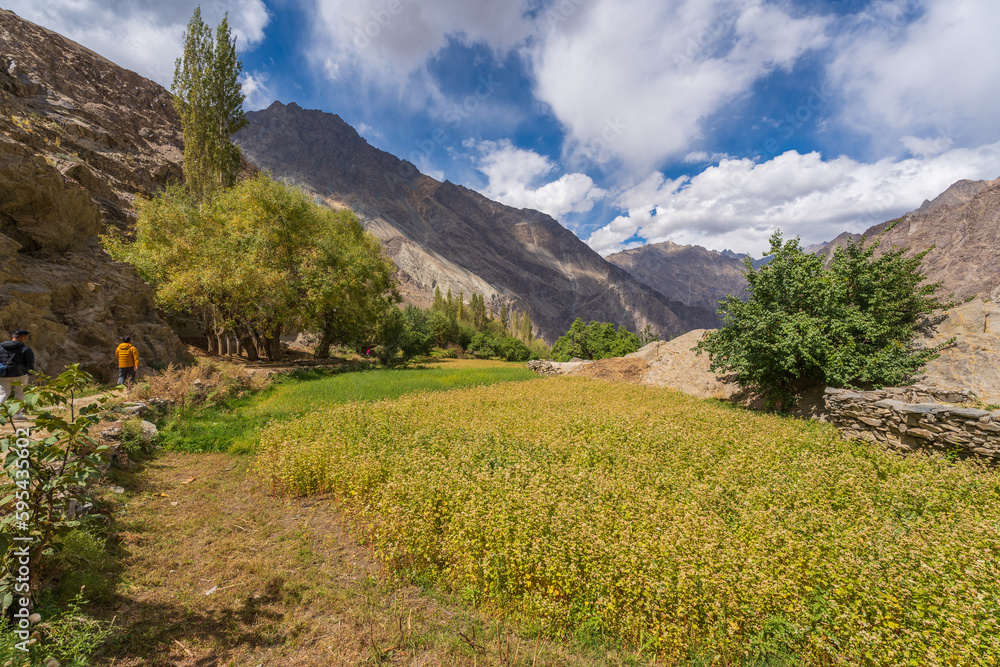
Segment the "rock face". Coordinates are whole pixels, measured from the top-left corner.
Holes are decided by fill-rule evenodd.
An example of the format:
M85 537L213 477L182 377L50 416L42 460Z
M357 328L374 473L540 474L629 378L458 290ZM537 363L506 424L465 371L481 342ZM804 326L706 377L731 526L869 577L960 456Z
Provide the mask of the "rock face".
M251 125L235 136L248 159L263 169L271 170L275 177L303 186L331 206L353 208L369 230L383 241L388 255L395 261L407 300L418 305L430 305L436 285L444 291L482 294L497 312L503 303L529 312L537 334L551 342L566 331L576 317L623 324L635 332L649 324L663 338L671 338L691 329L716 325L715 312L669 299L608 262L552 218L535 210L510 208L450 182L440 182L418 172L413 165L371 146L336 115L276 102L266 110L247 114Z
M903 216L898 225L881 240L879 249L884 250L894 246L909 247L916 251L934 247L923 260L922 269L929 282L942 282L944 294L954 293L955 298L981 297L1000 302L1000 178L992 181L959 181L932 201L925 201L921 207ZM817 250L829 256L836 247L845 245L847 240L861 236L845 233ZM863 234L873 240L890 225L889 221L872 227Z
M980 401L990 404L1000 404L1000 304L982 301L978 299L943 312L943 321L937 325L934 336L924 343L931 345L943 343L952 337L956 338L955 344L942 350L939 358L929 362L918 379L919 384L938 392L960 389L971 391Z
M699 246L685 246L666 241L607 255L605 259L628 272L634 277L665 295L677 299L690 306L699 306L713 311L717 310L719 302L729 295L745 298L747 284L744 274L745 270L742 258L734 254L711 251Z
M108 378L117 366L113 353L119 335L132 334L144 363L180 361L185 348L155 310L150 289L129 266L111 261L96 238L108 226L121 226L129 219L136 194L149 194L181 175L181 135L167 90L54 33L0 9L0 335L20 327L29 329L39 371L59 374L68 363L80 362L83 369Z

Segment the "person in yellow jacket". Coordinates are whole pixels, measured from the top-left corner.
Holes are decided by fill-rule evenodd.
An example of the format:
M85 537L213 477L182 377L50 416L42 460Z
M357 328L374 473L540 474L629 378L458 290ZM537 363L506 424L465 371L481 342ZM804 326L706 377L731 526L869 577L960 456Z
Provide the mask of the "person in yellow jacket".
M117 357L119 369L118 385L126 384L130 386L135 379L139 364L139 357L137 348L131 342L131 336L125 336L116 349L115 353Z

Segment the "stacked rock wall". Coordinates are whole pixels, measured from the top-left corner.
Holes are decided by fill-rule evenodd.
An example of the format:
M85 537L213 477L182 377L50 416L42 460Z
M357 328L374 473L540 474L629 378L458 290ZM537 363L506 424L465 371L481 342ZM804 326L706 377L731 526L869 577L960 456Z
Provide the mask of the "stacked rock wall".
M965 402L974 397L969 392L955 391L943 395L921 387L908 387L875 391L859 392L830 388L826 390L827 419L839 428L845 436L879 443L891 448L909 451L924 449L955 451L1000 459L1000 410L990 411L946 404Z

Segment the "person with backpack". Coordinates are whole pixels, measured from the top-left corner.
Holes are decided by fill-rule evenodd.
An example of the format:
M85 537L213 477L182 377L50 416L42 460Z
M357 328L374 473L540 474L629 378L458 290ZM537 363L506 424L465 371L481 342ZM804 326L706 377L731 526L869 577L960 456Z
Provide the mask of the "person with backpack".
M122 338L122 343L117 346L115 353L118 359L119 375L117 385L127 384L129 387L134 382L139 364L139 357L137 348L131 342L131 336L126 336Z
M33 350L24 343L30 333L22 328L13 332L11 340L0 343L0 402L4 401L9 397L16 399L23 398L23 390L29 380L29 372L33 371L35 360ZM19 412L14 419L24 419L23 413ZM11 386L18 382L19 386Z

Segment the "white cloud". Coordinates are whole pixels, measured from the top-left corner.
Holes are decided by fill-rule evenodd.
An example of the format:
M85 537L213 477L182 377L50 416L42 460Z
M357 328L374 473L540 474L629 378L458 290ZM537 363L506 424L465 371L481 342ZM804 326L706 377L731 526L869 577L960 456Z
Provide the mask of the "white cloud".
M686 164L718 163L722 160L731 158L730 154L720 152L710 153L706 151L693 151L684 156L682 162Z
M567 130L570 152L597 160L618 157L638 172L649 171L665 159L683 155L702 134L702 121L722 105L749 91L754 82L775 69L791 67L806 50L825 44L826 19L818 17L793 18L782 9L759 0L674 0L592 0L543 35L529 52L536 76L536 96L548 104Z
M45 0L7 0L3 5L22 17L63 35L120 65L168 87L172 82L175 60L183 51L182 35L195 7L199 4L196 0L173 1L153 0ZM203 20L213 27L219 23L226 12L240 51L252 48L264 39L264 30L271 17L262 0L226 0L222 2L201 3Z
M903 135L953 138L966 146L995 140L1000 129L1000 87L993 84L1000 79L1000 42L997 38L997 27L1000 23L1000 3L990 0L882 0L857 17L852 28L837 40L837 54L829 68L830 80L845 91L844 121L855 130L892 143ZM906 21L907 9L923 12L915 21Z
M581 173L569 173L536 187L537 183L543 181L556 170L556 166L550 159L535 152L515 147L508 139L497 142L487 141L481 142L476 146L482 154L477 167L489 180L481 194L513 207L537 209L557 219L569 213L582 213L591 210L596 202L604 198L607 193L596 186L590 177ZM471 142L464 142L468 148L475 144Z
M763 163L732 159L708 168L693 177L668 180L658 173L619 195L616 203L629 212L594 232L587 243L603 255L620 250L636 233L650 242L671 241L684 244L696 244L719 250L726 248L759 254L767 248L767 239L775 229L781 229L786 237L801 236L805 244L827 241L844 231L858 232L916 208L926 199L932 199L960 179L993 179L1000 176L1000 142L973 149L955 148L932 157L899 160L888 158L869 164L842 157L824 161L819 153L800 154L792 150Z
M270 77L267 72L244 72L241 76L240 80L242 91L245 97L245 107L250 110L259 110L267 107L276 99L274 95L267 84Z
M531 26L524 16L530 0L512 0L508 2L469 2L465 0L439 0L431 3L409 0L301 0L314 19L314 31L308 51L316 62L321 63L328 75L336 79L345 68L356 68L388 76L394 80L420 69L453 38L467 44L481 43L500 51L509 49L527 37Z

